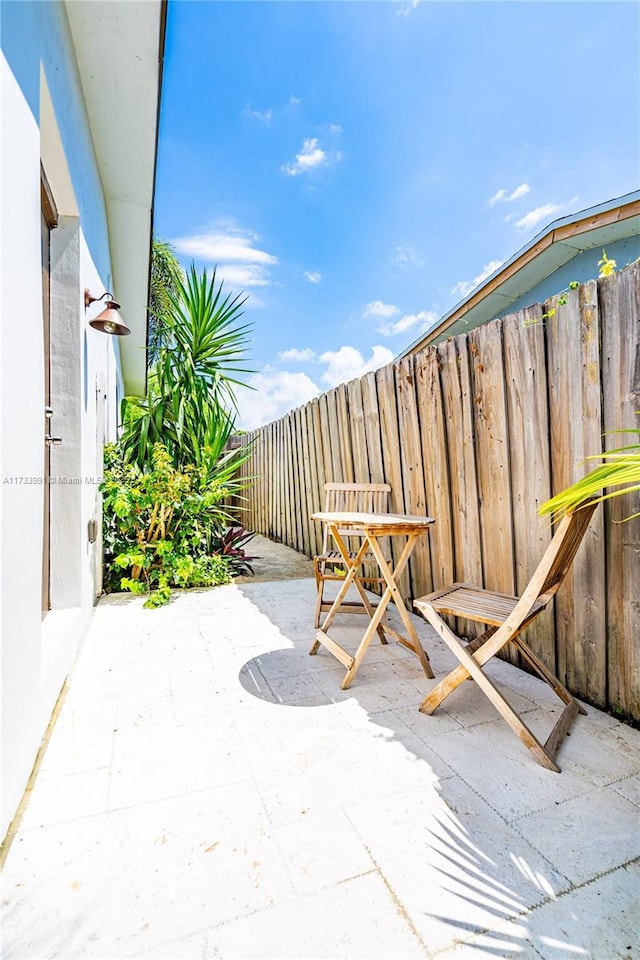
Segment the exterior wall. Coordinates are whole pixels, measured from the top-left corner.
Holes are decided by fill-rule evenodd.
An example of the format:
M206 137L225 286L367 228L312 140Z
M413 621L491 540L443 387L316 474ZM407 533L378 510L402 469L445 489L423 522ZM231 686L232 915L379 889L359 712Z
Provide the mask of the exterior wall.
M2 541L1 585L2 607L2 809L0 836L4 836L22 796L54 706L79 649L100 585L99 543L88 542L88 521L100 518L99 482L103 439L114 436L117 424L116 383L120 375L117 340L88 328L83 299L85 287L99 295L111 285L108 231L103 197L64 8L61 3L24 2L2 4L2 122L1 297ZM42 619L41 594L43 534L44 396L44 351L40 233L40 163L48 178L59 214L59 225L51 234L51 432L64 440L51 451L51 609Z
M578 253L572 260L563 265L537 284L502 311L497 312L496 317L501 317L517 311L535 303L541 303L565 289L574 281L581 283L598 278L598 262L602 256L602 246ZM604 248L609 258L615 260L619 270L640 258L640 235L606 244Z

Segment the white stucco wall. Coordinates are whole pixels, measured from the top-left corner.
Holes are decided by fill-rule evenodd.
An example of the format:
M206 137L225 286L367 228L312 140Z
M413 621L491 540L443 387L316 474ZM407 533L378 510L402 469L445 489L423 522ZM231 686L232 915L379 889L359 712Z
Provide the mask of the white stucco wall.
M99 545L88 541L88 521L100 518L99 489L102 437L114 438L117 422L116 391L119 360L117 340L88 328L83 299L85 287L98 295L109 289L111 268L104 202L62 4L25 2L2 5L1 116L2 154L0 227L2 336L0 343L2 450L2 564L0 568L2 607L2 805L0 836L4 835L20 801L57 698L77 654L90 619L99 582ZM51 235L51 360L52 432L64 441L51 452L51 611L42 619L41 592L43 525L44 407L44 353L40 233L40 162L49 179L61 222Z

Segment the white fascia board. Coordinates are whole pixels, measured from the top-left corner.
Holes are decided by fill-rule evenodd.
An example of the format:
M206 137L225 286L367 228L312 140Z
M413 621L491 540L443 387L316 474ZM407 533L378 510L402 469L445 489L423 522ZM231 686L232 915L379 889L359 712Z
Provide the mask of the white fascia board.
M122 306L121 313L133 334L119 339L126 393L144 394L146 379L146 344L148 287L153 199L157 141L158 102L161 79L161 57L163 6L162 0L95 0L89 3L67 0L65 6L72 36L107 211L113 278L113 293Z

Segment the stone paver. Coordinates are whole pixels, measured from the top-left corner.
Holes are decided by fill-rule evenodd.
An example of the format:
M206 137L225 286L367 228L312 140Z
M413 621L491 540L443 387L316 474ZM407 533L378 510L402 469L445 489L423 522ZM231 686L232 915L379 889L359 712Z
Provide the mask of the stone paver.
M432 718L416 711L431 685L410 653L396 644L372 645L350 691L339 691L344 669L324 651L310 658L315 584L311 579L240 582L227 587L179 594L167 609L144 611L138 598L111 597L100 603L7 857L4 874L3 958L7 960L147 958L151 960L380 958L502 958L638 960L638 935L640 803L638 788L640 733L588 706L588 716L578 718L559 755L561 775L541 769L476 688L465 683ZM506 663L494 662L488 672L541 733L553 725L546 686ZM439 678L454 665L450 654L423 621L413 618ZM363 620L346 616L336 623L344 645L357 643Z

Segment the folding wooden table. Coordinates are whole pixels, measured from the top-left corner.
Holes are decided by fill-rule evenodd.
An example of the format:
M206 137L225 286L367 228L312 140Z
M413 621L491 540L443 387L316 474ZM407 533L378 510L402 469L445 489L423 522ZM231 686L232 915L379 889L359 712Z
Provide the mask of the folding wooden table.
M433 518L411 515L346 512L320 512L312 514L312 519L326 524L344 560L347 572L325 620L317 631L310 653L315 656L321 644L348 669L341 686L343 690L349 687L365 654L375 632L384 632L416 654L428 679L434 677L427 655L423 649L397 586L397 580L403 572L420 536L425 534L434 522ZM357 589L365 612L369 617L369 623L353 657L328 635L328 630L337 615L351 585ZM356 575L359 567L370 553L375 560L387 586L376 606L372 605ZM407 538L395 568L391 569L379 543L379 538L401 536ZM407 638L392 628L383 618L390 600L393 600L407 632ZM355 553L349 551L344 541L345 536L361 537L361 545Z

